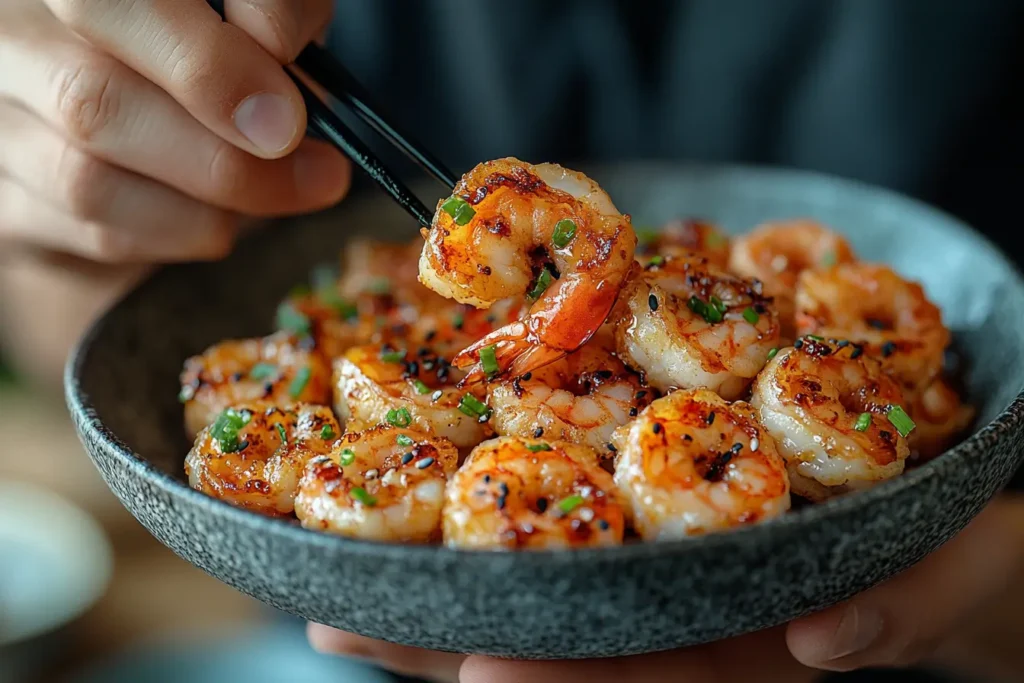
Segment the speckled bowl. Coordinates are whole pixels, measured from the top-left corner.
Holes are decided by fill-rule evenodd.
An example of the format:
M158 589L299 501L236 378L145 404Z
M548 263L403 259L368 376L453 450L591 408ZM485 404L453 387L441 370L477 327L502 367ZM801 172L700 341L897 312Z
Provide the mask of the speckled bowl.
M376 236L412 237L415 227L381 196L346 202L336 213L291 222L255 236L223 263L168 267L155 274L96 323L70 359L66 374L67 401L84 445L113 492L152 534L188 561L251 596L296 615L364 635L427 648L527 658L580 658L641 653L697 644L772 626L836 603L912 565L962 529L1008 480L1021 460L1024 374L1024 284L1013 266L992 245L955 220L918 203L862 185L804 173L750 168L641 165L588 169L639 226L681 216L704 216L737 233L765 219L815 216L847 234L863 258L888 262L907 276L921 280L942 309L969 364L966 376L968 395L979 407L979 430L938 459L871 490L802 509L766 524L685 541L573 552L490 553L358 542L311 531L234 508L188 488L181 469L188 445L176 396L178 371L184 358L223 338L267 333L276 302L316 264L331 259L348 235L371 232Z

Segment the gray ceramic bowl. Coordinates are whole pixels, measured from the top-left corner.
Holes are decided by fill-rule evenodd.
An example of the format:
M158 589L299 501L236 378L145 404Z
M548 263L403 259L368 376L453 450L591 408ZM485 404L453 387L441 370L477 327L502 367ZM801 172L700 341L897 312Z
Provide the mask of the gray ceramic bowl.
M705 216L738 233L766 219L811 215L846 233L863 258L888 262L907 276L921 280L941 307L968 361L967 388L980 413L977 433L934 461L871 490L800 510L762 525L685 541L570 552L492 553L369 543L343 539L239 510L187 488L181 469L187 444L176 390L181 361L220 339L269 332L274 304L317 263L332 260L348 234L410 237L415 227L383 198L347 202L337 213L296 222L253 237L223 263L177 266L160 271L98 320L68 363L66 397L84 445L113 492L149 531L183 558L243 592L293 614L364 635L427 648L528 658L574 658L633 654L691 645L772 626L836 603L912 565L962 529L1009 479L1021 459L1024 370L1024 283L1009 262L991 244L946 215L887 192L831 178L779 170L641 165L588 169L638 225L681 216Z

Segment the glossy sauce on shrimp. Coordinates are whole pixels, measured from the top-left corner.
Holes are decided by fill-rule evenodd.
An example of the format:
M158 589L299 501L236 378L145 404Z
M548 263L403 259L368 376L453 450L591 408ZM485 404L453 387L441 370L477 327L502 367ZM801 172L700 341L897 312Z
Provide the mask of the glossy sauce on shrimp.
M684 259L669 258L662 263L636 269L625 287L613 317L619 355L631 366L642 371L650 384L663 391L679 388L710 388L728 399L739 398L762 367L771 350L779 345L779 324L770 299L763 296L758 286L715 269L704 258Z
M627 510L609 474L599 466L596 454L589 448L565 442L500 437L478 445L449 484L443 519L444 543L450 547L501 550L587 547L617 545L623 541Z
M635 528L645 540L670 540L754 523L780 515L790 508L790 489L785 463L777 451L773 440L757 421L753 408L742 401L730 404L711 391L700 389L676 391L655 401L634 421L617 431L614 440L619 452L616 459L615 482L632 504Z
M728 268L730 253L730 241L728 235L717 226L709 221L694 219L670 221L656 230L637 230L638 240L636 251L637 260L644 265L667 258L688 258L694 255L707 259L708 263L722 271Z
M201 354L187 359L180 377L181 385L180 399L184 404L186 433L192 438L227 408L245 402L263 400L282 406L301 402L326 405L330 402L330 368L323 355L301 343L301 339L284 332L262 338L225 341L210 347Z
M367 540L413 542L422 543L439 540L441 513L446 483L457 467L458 452L449 441L414 430L389 426L380 426L365 431L346 433L329 454L310 460L299 484L295 505L296 514L304 527Z
M609 197L591 178L553 164L533 165L509 158L479 164L460 180L452 197L439 203L431 229L422 231L426 240L420 262L419 281L441 295L482 309L512 297L528 297L532 303L525 317L483 337L453 359L456 366L470 368L468 381L475 382L486 377L478 352L485 347L494 347L499 372L519 376L556 360L582 346L604 322L632 265L636 238L628 217L618 211Z
M303 404L280 407L264 401L238 404L223 411L214 422L201 431L185 461L185 471L191 487L231 504L271 515L289 515L292 511L298 483L306 462L315 456L329 452L342 432L329 408Z
M913 423L907 415L900 386L884 372L879 364L853 345L830 344L820 339L801 338L791 347L779 351L758 377L753 389L751 403L758 409L760 422L773 437L787 463L793 492L814 501L820 501L834 495L868 487L902 473L909 452L906 436L913 428Z

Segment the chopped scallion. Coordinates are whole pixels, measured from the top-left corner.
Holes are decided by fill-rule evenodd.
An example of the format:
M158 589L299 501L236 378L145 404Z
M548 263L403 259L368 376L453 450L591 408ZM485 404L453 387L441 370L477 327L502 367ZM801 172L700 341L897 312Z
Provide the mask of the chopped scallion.
M387 348L380 351L380 357L384 362L393 363L399 363L403 361L406 355L406 350L396 350Z
M751 307L746 307L742 313L743 318L749 323L753 325L757 324L759 320L759 316L757 312Z
M396 440L399 445L407 447L411 446L415 443L413 439L407 435L401 433Z
M532 452L541 452L553 450L548 443L542 442L541 443L531 444L526 446L526 449Z
M278 422L275 426L278 434L280 438L282 446L287 446L288 443L287 436L285 429L283 425Z
M537 279L537 281L528 293L528 298L532 300L539 299L550 285L552 281L552 276L550 271L546 266L541 272Z
M777 354L779 350L777 347L776 348L772 348L769 352L767 358L768 361L772 360Z
M906 437L915 429L916 425L900 405L892 405L887 412L887 417L900 435Z
M489 345L481 349L479 353L480 360L483 370L488 377L493 377L498 373L499 369L494 345Z
M422 395L430 392L430 388L421 380L417 379L413 381L413 385L415 388L418 394Z
M280 304L277 309L276 318L276 324L278 329L290 332L300 336L308 335L311 329L311 324L309 318L303 313L297 309L291 303L286 301Z
M377 499L366 491L363 487L355 487L350 490L351 497L360 503L368 507L372 507L377 504Z
M463 226L469 223L475 215L475 211L466 201L459 197L452 196L441 205L441 209L451 216L456 225Z
M250 378L257 380L264 380L276 375L278 371L277 366L267 363L258 363L253 366L250 372Z
M861 432L867 431L871 424L871 413L865 412L859 415L854 426L854 430Z
M354 452L350 449L346 448L341 451L340 456L340 461L341 465L346 466L353 464L355 460L355 456Z
M569 244L575 236L577 231L577 226L574 221L567 219L562 219L556 223L555 230L552 237L552 241L556 248L563 248Z
M473 417L481 417L488 414L490 410L487 405L469 393L463 395L458 406L459 410L468 416Z
M660 266L664 264L665 260L664 256L660 255L656 255L649 259L649 265L654 266Z
M225 453L232 453L240 450L239 431L251 420L251 413L247 410L236 410L232 408L228 408L220 414L211 428L211 436L217 441L221 451Z
M306 387L311 377L311 369L307 366L300 368L295 377L289 386L289 394L293 399L297 399L302 393Z
M325 424L321 431L321 438L324 440L329 440L335 438L335 432L333 428L330 424Z
M386 421L391 425L402 428L407 427L411 424L411 416L407 408L403 407L398 409L390 409L386 415Z
M582 496L575 494L562 499L557 505L560 511L565 514L568 514L578 507L583 504L584 500Z

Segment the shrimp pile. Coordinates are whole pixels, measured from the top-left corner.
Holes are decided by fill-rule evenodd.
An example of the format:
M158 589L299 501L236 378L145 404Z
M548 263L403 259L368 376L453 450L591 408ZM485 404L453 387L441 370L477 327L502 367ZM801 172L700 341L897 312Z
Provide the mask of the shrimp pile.
M185 430L194 443L184 462L189 484L198 491L260 514L296 519L306 529L374 542L417 543L487 551L566 549L668 541L764 523L788 513L796 498L815 503L875 486L953 447L975 417L945 364L952 335L924 289L882 264L861 261L844 237L812 219L773 221L734 238L708 219L678 219L638 231L594 179L560 166L506 158L480 164L464 176L417 240L404 244L362 239L349 242L336 263L318 267L279 302L269 336L224 341L185 361L180 380Z

